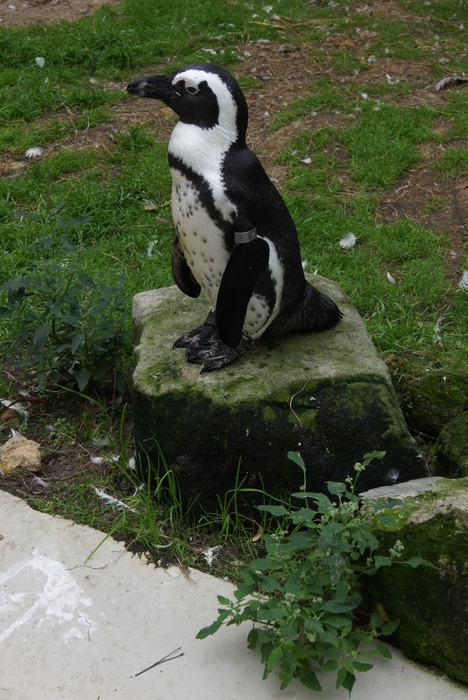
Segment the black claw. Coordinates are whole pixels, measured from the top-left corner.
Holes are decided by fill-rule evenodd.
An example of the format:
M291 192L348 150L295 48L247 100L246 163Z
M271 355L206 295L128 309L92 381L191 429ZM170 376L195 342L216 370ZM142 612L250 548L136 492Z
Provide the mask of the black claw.
M204 347L200 348L189 347L186 351L187 361L194 364L202 364L202 372L208 372L220 369L233 363L239 359L251 346L251 340L247 336L243 335L239 344L235 347L228 346L220 340L216 338L212 338Z
M181 348L194 349L203 348L213 337L217 330L214 312L210 312L205 322L200 326L191 331L186 333L175 341L173 345L174 348Z

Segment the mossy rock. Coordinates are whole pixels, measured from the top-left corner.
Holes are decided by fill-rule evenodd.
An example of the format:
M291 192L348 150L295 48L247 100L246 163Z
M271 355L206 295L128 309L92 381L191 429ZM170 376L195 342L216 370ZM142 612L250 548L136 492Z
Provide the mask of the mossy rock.
M461 477L468 476L468 412L464 412L445 426L439 435L434 449L435 461L435 472L444 476L457 477Z
M453 370L429 369L423 358L416 356L399 356L393 355L386 359L390 370L403 413L410 429L429 439L436 439L441 431L449 422L468 409L467 401L468 391L468 370Z
M362 477L362 488L368 488L388 482L411 479L426 474L425 464L406 427L386 366L378 357L360 316L339 288L330 281L315 276L314 284L337 301L346 316L336 329L322 333L289 335L283 338L263 338L238 362L217 372L201 373L199 366L187 364L183 350L172 350L174 339L203 322L208 310L203 299L194 300L184 296L174 287L142 293L135 297L133 313L137 362L134 375L135 425L138 453L150 470L160 474L167 466L176 474L184 501L194 501L207 510L217 509L236 485L280 496L299 490L303 483L302 471L286 457L289 450L300 452L307 467L307 487L314 490L324 490L328 480L342 481L353 472L353 465L367 453L377 450L386 451L384 459L373 464Z
M380 552L386 555L398 539L404 546L403 559L419 555L432 564L433 568L423 566L413 569L402 564L395 564L388 568L381 569L375 577L362 581L375 602L379 602L391 619L400 619L400 624L395 634L398 644L408 657L439 668L452 678L468 685L468 564L468 479L435 479L419 480L417 489L411 490L412 482L401 484L391 489L377 489L369 495L373 498L390 495L404 501L388 513L394 522L394 528L382 523L380 515L374 517L370 527L381 543ZM427 490L421 494L421 483L427 481Z

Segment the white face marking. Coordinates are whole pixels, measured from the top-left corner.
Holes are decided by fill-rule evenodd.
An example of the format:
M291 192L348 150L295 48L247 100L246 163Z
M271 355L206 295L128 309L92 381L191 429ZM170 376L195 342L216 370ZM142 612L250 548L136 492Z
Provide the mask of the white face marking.
M219 123L208 130L195 125L178 122L173 130L169 143L169 152L180 160L188 167L203 176L211 188L214 204L226 221L232 221L236 213L236 208L225 195L221 171L224 158L226 153L237 138L237 130L236 126L237 108L231 93L219 76L202 70L190 69L176 75L172 84L184 81L186 88L195 89L201 82L206 81L217 98L219 110Z
M173 86L182 81L183 81L187 90L193 94L197 94L194 92L202 82L206 82L211 90L215 95L217 99L219 110L219 119L218 124L213 129L219 132L224 132L224 136L230 138L237 136L237 128L236 124L237 114L237 107L231 92L221 78L216 74L197 69L188 69L185 71L177 73L172 82Z

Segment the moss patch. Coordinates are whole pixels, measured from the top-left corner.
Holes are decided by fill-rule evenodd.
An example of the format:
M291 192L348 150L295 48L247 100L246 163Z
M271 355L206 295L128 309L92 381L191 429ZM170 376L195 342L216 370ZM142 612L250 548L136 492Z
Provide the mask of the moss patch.
M409 657L438 667L454 679L468 684L468 669L465 662L468 657L468 608L466 594L468 583L468 479L438 481L427 494L405 499L404 503L392 510L394 529L382 524L377 516L372 523L372 529L381 542L382 554L386 554L398 538L405 545L404 557L421 556L435 568L423 567L414 570L402 565L395 565L380 572L376 577L364 582L375 601L379 601L390 616L401 620L396 637L402 649Z
M467 441L468 429L468 412L464 412L449 423L444 427L439 436L434 449L436 461L436 473L453 477L461 477L468 476L468 445Z
M468 409L467 401L468 391L468 372L463 370L444 370L434 369L428 371L427 364L422 362L420 357L412 357L392 356L388 361L397 394L404 414L410 428L426 437L436 439L446 424Z
M134 315L137 363L134 380L136 434L140 452L158 469L161 452L169 467L176 473L184 500L196 501L206 509L215 509L220 499L238 483L279 496L296 491L302 485L303 473L286 459L288 451L300 451L307 468L307 487L312 490L324 490L327 480L343 481L365 454L377 450L386 451L385 458L364 473L361 485L363 489L384 484L391 472L399 481L425 475L425 466L408 432L384 363L378 358L361 319L339 288L327 280L318 277L313 279L317 287L336 299L345 312L345 317L336 330L322 333L293 335L278 339L263 339L237 363L218 372L201 374L199 367L186 363L184 351L172 349L174 339L203 322L207 311L202 300L190 300L173 287L141 294L135 298Z

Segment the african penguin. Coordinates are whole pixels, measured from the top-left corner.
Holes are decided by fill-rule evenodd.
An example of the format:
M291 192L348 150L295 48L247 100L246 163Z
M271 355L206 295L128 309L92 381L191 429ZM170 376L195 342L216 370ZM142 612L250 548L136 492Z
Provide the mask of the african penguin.
M129 94L161 100L178 115L179 119L171 134L168 150L168 160L172 177L172 212L176 231L172 254L173 276L179 288L187 295L197 298L202 290L212 306L205 323L176 340L175 347L184 347L189 362L203 365L202 370L209 371L229 365L245 353L253 341L265 333L278 335L296 331L319 331L335 325L342 315L335 303L309 284L304 277L296 228L283 199L246 143L248 109L244 94L235 80L224 68L209 64L193 64L166 75L141 78L127 85Z

